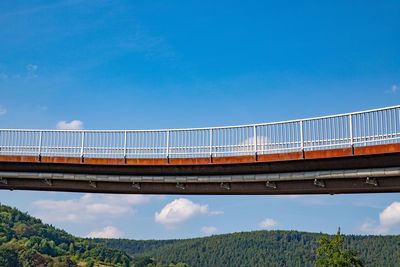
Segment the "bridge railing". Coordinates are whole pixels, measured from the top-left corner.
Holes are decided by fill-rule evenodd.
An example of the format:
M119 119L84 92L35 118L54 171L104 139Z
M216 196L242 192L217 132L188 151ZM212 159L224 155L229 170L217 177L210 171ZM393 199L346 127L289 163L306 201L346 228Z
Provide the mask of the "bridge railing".
M74 157L109 158L178 158L213 157L281 153L300 151L319 150L392 143L400 142L400 106L379 109L338 115L281 122L227 127L198 128L190 129L142 130L38 130L6 129L0 130L0 155L55 156Z

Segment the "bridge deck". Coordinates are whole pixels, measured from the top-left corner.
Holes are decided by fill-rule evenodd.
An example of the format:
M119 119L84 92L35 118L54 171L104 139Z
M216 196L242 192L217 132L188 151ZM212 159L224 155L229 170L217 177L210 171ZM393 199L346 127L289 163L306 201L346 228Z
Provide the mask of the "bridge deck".
M314 151L310 151L252 156L221 157L217 158L145 159L112 159L48 157L0 156L0 177L3 177L0 184L0 189L20 189L58 191L161 194L324 194L380 192L400 192L400 170L384 169L400 167L400 143L383 145ZM336 175L325 175L337 170ZM275 179L270 174L280 174ZM341 175L346 169L351 171ZM282 174L286 174L286 179L282 178ZM385 175L392 170L392 175ZM359 174L364 170L368 170L363 174Z
M294 194L380 192L400 192L400 105L378 109L337 115L280 122L224 127L152 130L68 130L28 129L0 129L0 189L33 189L37 190L130 193L195 194Z

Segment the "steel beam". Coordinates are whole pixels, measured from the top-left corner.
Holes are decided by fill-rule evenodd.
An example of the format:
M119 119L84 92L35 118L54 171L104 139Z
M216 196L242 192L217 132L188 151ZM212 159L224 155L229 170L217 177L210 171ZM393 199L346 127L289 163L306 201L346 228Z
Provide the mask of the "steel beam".
M178 188L176 183L141 183L139 189L130 183L102 182L96 182L96 187L85 181L58 180L53 182L52 186L43 183L43 180L35 179L21 179L19 178L7 179L7 184L0 183L0 189L9 190L28 190L51 191L78 192L113 193L136 194L188 194L211 195L271 195L294 194L335 194L358 193L371 193L400 192L400 176L396 177L379 177L375 178L379 186L375 186L365 183L365 179L340 179L324 180L325 187L315 186L312 181L308 180L300 181L293 181L275 182L276 188L272 190L266 186L265 182L236 182L222 184L218 183L189 183L185 184L185 189Z

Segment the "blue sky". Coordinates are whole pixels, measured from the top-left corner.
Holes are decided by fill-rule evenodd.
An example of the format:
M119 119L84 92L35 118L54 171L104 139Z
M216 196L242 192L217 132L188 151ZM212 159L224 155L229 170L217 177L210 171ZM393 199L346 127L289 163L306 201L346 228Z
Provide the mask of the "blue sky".
M329 2L305 1L299 2L221 1L82 1L4 1L0 3L0 128L56 128L59 122L65 121L86 129L136 129L216 126L275 121L333 114L396 105L400 98L400 29L399 25L400 3L396 1L339 1ZM48 222L81 236L120 236L139 239L180 238L227 232L263 229L292 229L333 233L340 226L345 233L400 233L400 194L271 197L267 196L121 196L33 192L1 191L0 201L36 215ZM175 221L165 217L165 212L174 207L182 207L187 212L176 214Z

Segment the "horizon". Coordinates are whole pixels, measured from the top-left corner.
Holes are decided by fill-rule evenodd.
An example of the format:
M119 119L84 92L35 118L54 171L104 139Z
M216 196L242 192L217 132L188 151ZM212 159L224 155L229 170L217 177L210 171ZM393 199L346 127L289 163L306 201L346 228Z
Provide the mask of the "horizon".
M338 231L344 236L369 237L367 236L380 237L394 237L399 235L393 234L344 234L340 232L340 225L335 233L314 232L310 231L301 231L294 229L290 230L290 229L285 230L277 229L261 229L245 231L241 231L222 233L216 233L211 235L203 236L199 236L184 238L162 239L133 239L121 237L119 238L114 238L94 237L76 236L76 237L93 240L98 239L122 240L141 241L165 241L186 240L208 238L217 236L247 233L262 232L294 232L310 234L318 234L323 235L334 236ZM65 231L64 229L55 226L51 224L48 224L42 221L42 223L52 226L56 227L58 229ZM0 205L7 206L19 210L18 208L6 205L0 202ZM40 219L33 216L27 212L24 212L28 215L40 220ZM66 233L70 234L69 232Z

